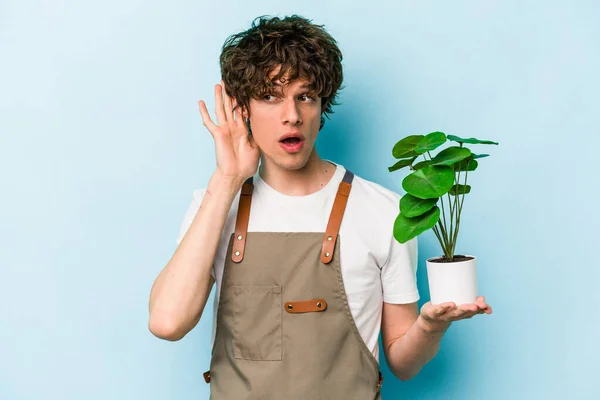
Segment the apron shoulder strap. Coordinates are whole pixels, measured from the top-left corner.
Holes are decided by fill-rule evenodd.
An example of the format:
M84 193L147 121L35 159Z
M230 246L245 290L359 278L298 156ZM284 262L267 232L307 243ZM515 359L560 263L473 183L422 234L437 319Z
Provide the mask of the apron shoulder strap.
M231 257L233 262L238 263L243 260L250 213L251 204L253 189L253 177L249 177L242 186L238 210Z
M349 194L351 190L354 174L347 169L344 177L338 188L324 237L321 254L321 261L325 264L330 263L333 258L334 250L342 220L346 207Z
M327 265L332 260L336 242L349 195L351 190L354 175L351 171L346 170L343 180L340 182L328 223L323 241L321 256L321 261ZM231 257L233 262L238 263L243 260L249 220L253 188L253 179L251 176L243 185L241 192L237 216Z

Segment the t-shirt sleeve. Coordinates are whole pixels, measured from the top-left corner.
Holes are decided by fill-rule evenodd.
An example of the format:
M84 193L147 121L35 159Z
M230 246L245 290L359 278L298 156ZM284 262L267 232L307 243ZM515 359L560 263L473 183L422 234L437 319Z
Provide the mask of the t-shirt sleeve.
M178 245L180 244L192 223L202 203L204 196L206 192L206 189L198 189L193 192L193 197L191 202L184 216L183 220L180 225L179 234L177 238L176 243ZM211 275L215 278L214 265L211 271Z
M417 286L416 277L418 258L418 254L417 237L403 244L400 243L392 236L390 247L390 252L387 261L382 267L381 276L383 292L383 301L387 303L398 304L404 304L416 302L420 298Z
M184 216L183 220L180 225L179 234L176 241L176 244L179 245L183 239L195 217L203 200L205 193L206 189L198 189L193 192L193 197L191 202Z

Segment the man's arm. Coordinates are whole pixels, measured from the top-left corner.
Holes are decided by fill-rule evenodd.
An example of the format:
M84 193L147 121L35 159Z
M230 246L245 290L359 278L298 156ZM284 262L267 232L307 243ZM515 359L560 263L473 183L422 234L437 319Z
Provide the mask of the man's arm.
M149 308L150 312L149 329L157 337L172 341L181 339L199 322L214 282L211 272L222 231L233 200L242 186L241 182L221 177L216 173L211 179L201 205L190 226L178 247L165 267L154 282L150 296Z
M415 376L425 364L433 359L439 350L442 337L453 321L469 318L477 314L491 314L492 310L483 297L479 297L474 304L466 304L458 307L453 303L444 303L437 305L433 305L429 302L423 305L419 315L417 303L403 304L395 304L383 303L382 326L382 335L384 352L391 371L401 380L407 380Z
M249 134L240 109L223 90L223 85L215 85L215 106L218 125L213 122L203 101L198 102L204 126L208 129L214 140L217 163L217 168L210 181L201 205L184 237L170 260L155 281L150 294L149 311L149 330L158 337L169 340L178 340L184 337L200 320L214 281L211 272L226 219L234 199L246 179L254 175L258 167L260 151Z

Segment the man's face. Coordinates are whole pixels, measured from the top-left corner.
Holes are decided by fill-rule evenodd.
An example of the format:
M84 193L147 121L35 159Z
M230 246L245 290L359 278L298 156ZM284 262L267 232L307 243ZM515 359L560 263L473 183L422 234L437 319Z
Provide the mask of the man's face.
M304 167L313 151L315 142L319 131L321 114L321 98L314 94L310 93L307 86L308 82L304 80L295 80L286 85L276 85L273 90L261 99L250 99L250 121L253 138L260 149L263 157L263 162L276 165L287 170L294 170Z

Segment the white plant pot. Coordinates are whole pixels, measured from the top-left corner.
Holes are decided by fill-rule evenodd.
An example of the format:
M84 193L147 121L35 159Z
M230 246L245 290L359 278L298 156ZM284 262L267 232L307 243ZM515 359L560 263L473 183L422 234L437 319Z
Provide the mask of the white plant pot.
M453 302L457 305L475 303L477 296L476 257L467 255L467 257L474 257L470 260L451 262L432 262L443 257L434 257L426 260L431 302L433 304L438 304L446 302Z

